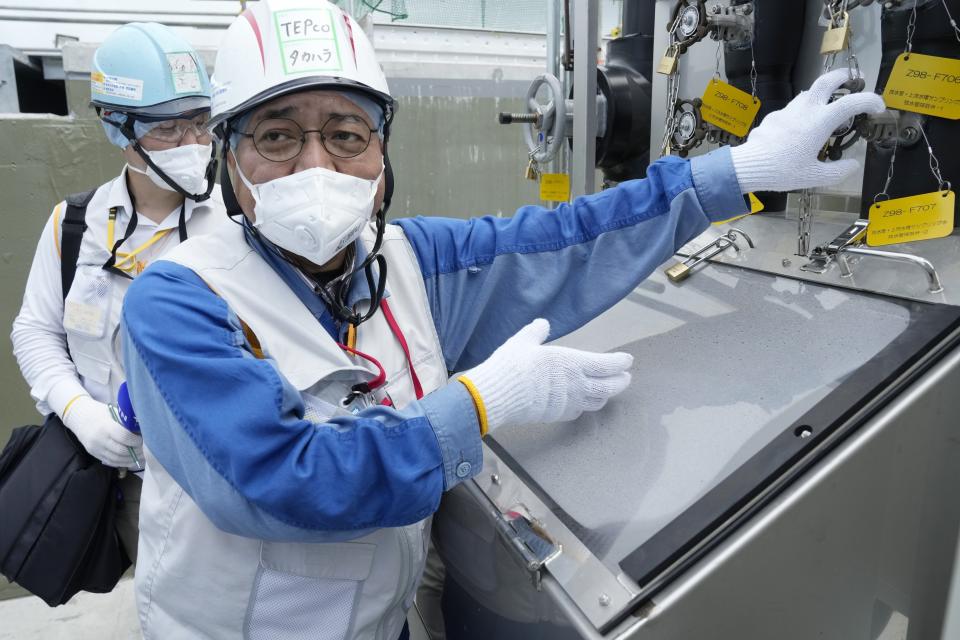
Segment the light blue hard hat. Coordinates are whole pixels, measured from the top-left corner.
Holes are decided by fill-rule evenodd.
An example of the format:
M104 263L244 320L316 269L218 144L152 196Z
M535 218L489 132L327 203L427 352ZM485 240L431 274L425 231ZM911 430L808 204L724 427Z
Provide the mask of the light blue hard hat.
M154 119L175 118L210 107L210 82L201 59L188 42L168 27L157 23L135 23L123 25L112 33L95 52L91 69L91 105L108 110L134 114L139 119Z

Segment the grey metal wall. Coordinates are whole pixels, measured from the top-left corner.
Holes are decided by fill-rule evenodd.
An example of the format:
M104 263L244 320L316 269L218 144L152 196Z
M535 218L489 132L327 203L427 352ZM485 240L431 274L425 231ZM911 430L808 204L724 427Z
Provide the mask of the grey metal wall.
M461 217L487 213L509 215L520 205L536 201L536 185L521 178L526 154L518 129L495 124L497 110L519 110L522 101L516 98L472 97L401 97L390 150L397 177L397 189L391 213L393 217L422 214ZM101 184L116 175L122 166L118 149L108 144L87 103L90 94L84 81L68 80L68 97L74 117L0 117L0 218L4 222L0 227L0 329L5 337L20 306L23 289L41 230L55 203L67 194ZM0 406L4 407L0 430L0 442L7 441L11 427L39 419L6 340L0 353Z
M8 336L14 318L19 309L27 276L42 228L54 205L67 194L99 185L118 173L122 165L119 150L107 143L100 125L86 107L90 92L85 82L67 81L68 99L75 116L16 115L0 117L0 216L0 227L0 330L5 344L0 350L0 404L3 408L3 417L0 421L0 442L6 442L12 426L37 421L38 416L12 354Z

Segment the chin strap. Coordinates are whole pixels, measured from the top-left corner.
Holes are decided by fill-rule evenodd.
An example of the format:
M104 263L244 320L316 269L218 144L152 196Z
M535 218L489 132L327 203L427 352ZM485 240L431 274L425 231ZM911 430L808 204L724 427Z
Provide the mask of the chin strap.
M215 153L211 154L211 158L207 165L205 176L207 187L203 194L191 194L184 189L153 162L149 155L142 147L136 137L132 124L132 120L128 114L122 125L106 119L102 120L118 128L132 145L134 149L147 165L154 170L161 179L179 194L196 202L202 202L210 198L211 193L215 185L214 179L217 167L217 158Z
M314 290L325 302L334 316L340 320L356 326L370 319L378 310L385 291L387 272L386 259L380 254L385 230L385 219L388 202L385 197L384 204L375 216L376 237L372 248L363 261L352 269L346 269L342 274L325 284L315 282ZM235 194L228 170L227 155L229 151L229 142L224 142L221 167L221 192L228 217L234 222L241 225L256 237L276 255L296 268L301 268L289 258L286 253L262 235L249 221L243 213ZM347 305L346 299L353 276L363 270L371 296L369 309L364 313L359 313ZM385 155L385 176L389 176L389 184L392 188L393 175ZM224 136L224 140L229 141L228 136Z
M136 210L136 202L134 194L128 183L127 188L131 204L130 218L125 231L122 237L116 241L110 249L110 256L102 266L103 269L118 276L132 280L133 276L123 270L116 267L117 253L120 247L132 236L138 225L138 214ZM181 204L178 221L178 233L180 243L183 243L188 237L186 226L186 205L184 200ZM115 216L115 209L110 209L110 217Z
M380 254L385 228L385 213L383 207L376 213L376 223L377 235L373 246L361 264L345 272L325 285L319 285L315 288L337 317L356 327L372 317L378 310L384 294L387 275L387 266L385 258ZM360 313L346 305L346 298L353 275L361 271L364 273L371 296L369 307L365 313ZM377 270L375 282L374 264Z

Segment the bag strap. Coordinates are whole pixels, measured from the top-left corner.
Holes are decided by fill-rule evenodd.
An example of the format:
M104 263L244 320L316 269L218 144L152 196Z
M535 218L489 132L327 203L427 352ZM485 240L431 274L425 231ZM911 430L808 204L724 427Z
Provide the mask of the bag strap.
M65 300L74 279L83 235L87 227L85 220L86 209L96 190L96 188L85 192L69 195L66 199L67 208L61 224L61 278L63 298Z

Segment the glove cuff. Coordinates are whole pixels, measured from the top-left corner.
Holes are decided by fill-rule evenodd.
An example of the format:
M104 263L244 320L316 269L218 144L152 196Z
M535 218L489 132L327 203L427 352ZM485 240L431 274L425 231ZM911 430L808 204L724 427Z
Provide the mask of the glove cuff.
M730 148L731 158L740 188L744 194L757 191L775 190L775 185L771 184L771 160L769 151L763 152L749 142Z
M471 380L465 375L460 375L457 379L467 390L473 401L478 420L480 431L480 438L486 436L489 430L489 423L485 404L481 395Z
M473 385L479 400L478 406L482 405L486 414L487 430L492 431L512 419L515 408L519 406L523 396L522 385L517 384L516 376L506 374L501 370L503 363L498 361L497 366L491 366L486 362L465 373L461 377L467 378Z
M52 411L63 419L68 409L72 409L75 402L79 397L90 395L77 380L71 379L65 379L52 387L46 398L46 401Z

